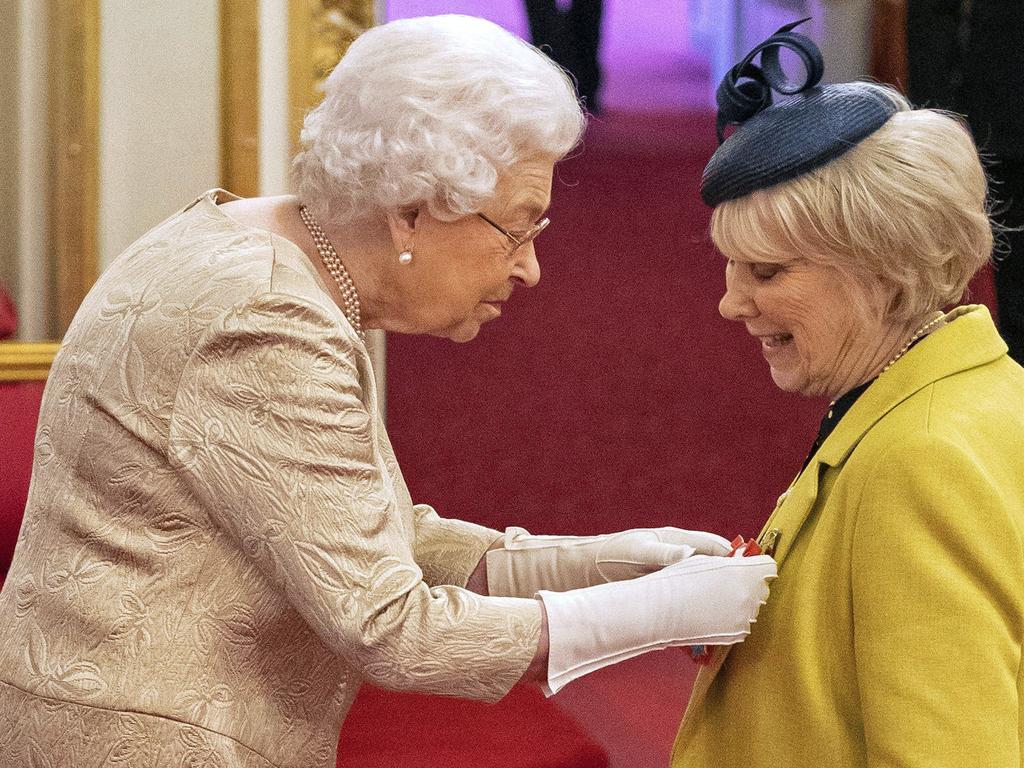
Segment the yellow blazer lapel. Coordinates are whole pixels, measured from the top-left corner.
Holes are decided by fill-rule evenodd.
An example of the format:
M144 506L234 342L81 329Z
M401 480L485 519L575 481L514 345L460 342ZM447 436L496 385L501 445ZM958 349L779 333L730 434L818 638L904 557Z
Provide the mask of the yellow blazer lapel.
M922 389L945 377L994 361L1007 353L1007 346L997 332L987 308L982 305L966 305L955 309L945 315L947 324L925 338L872 384L858 400L818 451L816 458L828 466L840 466L868 431L896 406Z

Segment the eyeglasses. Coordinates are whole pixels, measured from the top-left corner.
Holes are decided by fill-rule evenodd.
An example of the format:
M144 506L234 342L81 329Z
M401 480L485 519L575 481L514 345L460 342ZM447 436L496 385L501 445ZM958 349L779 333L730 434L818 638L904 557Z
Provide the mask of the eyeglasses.
M519 249L535 239L550 223L550 219L544 217L532 227L524 232L514 234L504 228L482 213L477 213L478 216L513 242L515 247L511 250L510 255L515 253Z

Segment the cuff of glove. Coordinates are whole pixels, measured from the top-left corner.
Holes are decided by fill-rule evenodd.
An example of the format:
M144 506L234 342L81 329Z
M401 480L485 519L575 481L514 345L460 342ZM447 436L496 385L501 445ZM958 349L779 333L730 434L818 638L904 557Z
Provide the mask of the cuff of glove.
M542 686L546 695L551 695L573 680L601 668L654 650L681 645L726 645L741 642L749 633L749 619L739 610L736 618L723 620L721 606L715 605L714 582L721 563L721 558L704 557L688 563L687 578L682 580L664 571L627 582L616 582L565 592L539 591L547 614L549 633L549 654L547 684Z

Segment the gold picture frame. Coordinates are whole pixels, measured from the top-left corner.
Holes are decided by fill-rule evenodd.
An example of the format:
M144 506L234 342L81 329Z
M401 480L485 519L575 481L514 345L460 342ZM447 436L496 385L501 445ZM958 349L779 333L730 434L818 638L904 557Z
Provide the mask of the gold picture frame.
M49 238L55 261L56 311L59 335L66 330L83 299L98 277L100 62L100 0L50 0L50 36L48 58L53 76L49 108L50 143L53 153L51 164L51 222Z

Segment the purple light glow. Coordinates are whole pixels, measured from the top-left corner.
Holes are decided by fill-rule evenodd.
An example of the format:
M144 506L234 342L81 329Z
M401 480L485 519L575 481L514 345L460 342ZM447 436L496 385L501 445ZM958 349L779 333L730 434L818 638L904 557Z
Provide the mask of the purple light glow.
M608 110L665 110L703 108L708 104L710 70L708 53L694 50L691 40L691 23L697 0L606 0L602 31L601 60L604 73L602 104ZM515 0L387 0L387 20L443 13L459 13L486 18L528 40L528 28L523 4Z

